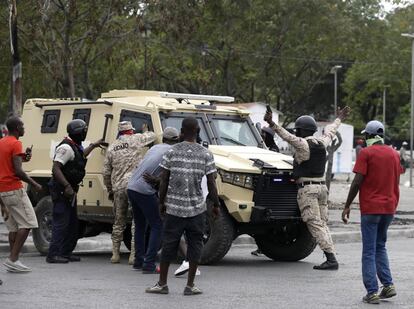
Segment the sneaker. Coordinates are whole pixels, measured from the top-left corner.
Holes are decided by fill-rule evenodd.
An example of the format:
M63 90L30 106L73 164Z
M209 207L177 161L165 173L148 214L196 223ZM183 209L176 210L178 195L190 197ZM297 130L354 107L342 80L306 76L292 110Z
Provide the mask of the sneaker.
M66 258L59 256L48 256L46 257L46 261L47 263L60 264L65 264L69 262L70 261Z
M150 270L146 269L142 269L142 273L145 274L158 274L160 273L160 269L157 265L155 268L156 269Z
M72 254L68 256L64 256L62 257L66 259L70 262L80 262L81 260L82 259L78 256Z
M189 268L189 262L184 260L180 266L175 272L174 274L175 276L179 276L183 275L188 272Z
M189 262L187 261L183 261L179 268L176 270L174 274L176 277L181 276L188 272L189 270ZM196 276L199 276L201 273L198 267L196 271Z
M397 295L396 290L394 285L390 285L388 286L384 286L379 295L380 300L381 299L385 299L393 297Z
M132 269L138 271L142 270L143 266L142 267L142 262L141 264L139 263L134 263L132 267Z
M168 294L169 292L168 285L165 285L161 286L158 282L152 287L150 287L145 290L146 293L161 294Z
M364 303L373 304L380 304L380 298L377 293L370 293L372 294L368 294L362 298Z
M22 261L18 260L14 263L19 267L24 270L30 272L28 271L32 271L33 270L29 267L28 267L21 262Z
M30 272L31 270L31 269L23 264L19 261L12 262L10 259L7 259L5 263L3 264L9 272L17 272L15 273L22 272Z
M185 287L183 294L187 296L192 295L198 295L203 293L202 290L197 287L198 286L193 285L192 287L188 286Z

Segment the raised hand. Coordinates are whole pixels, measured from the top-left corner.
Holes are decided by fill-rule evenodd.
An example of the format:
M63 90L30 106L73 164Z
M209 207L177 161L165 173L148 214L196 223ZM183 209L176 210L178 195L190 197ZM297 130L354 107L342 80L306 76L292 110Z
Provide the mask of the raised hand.
M351 112L351 108L348 106L346 106L342 109L338 108L337 114L339 119L341 119L341 121L345 120L349 115Z

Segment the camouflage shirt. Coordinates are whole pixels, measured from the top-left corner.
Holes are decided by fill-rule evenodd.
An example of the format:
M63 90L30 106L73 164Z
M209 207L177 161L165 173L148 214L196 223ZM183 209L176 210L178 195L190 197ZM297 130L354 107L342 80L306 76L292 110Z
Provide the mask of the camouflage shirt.
M332 140L335 136L338 129L341 123L341 121L338 117L333 123L328 125L325 127L323 136L319 137L311 136L304 138L298 137L290 133L282 127L277 124L275 124L272 128L282 139L289 143L293 147L295 152L294 157L295 161L299 164L310 159L310 152L309 145L307 140L314 140L320 141L327 147L331 144ZM313 178L312 179L304 178L299 179L299 182L310 180L324 181L323 177L317 179Z
M126 189L130 177L132 172L142 159L145 153L145 147L155 141L156 137L155 132L146 132L142 134L126 135L122 135L113 143L109 147L107 151L103 169L104 183L109 193L112 192Z

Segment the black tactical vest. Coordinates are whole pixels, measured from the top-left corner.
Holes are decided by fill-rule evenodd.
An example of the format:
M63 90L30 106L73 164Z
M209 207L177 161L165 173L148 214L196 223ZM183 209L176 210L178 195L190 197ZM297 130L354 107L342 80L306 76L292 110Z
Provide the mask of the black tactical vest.
M86 168L87 159L84 157L83 150L73 142L65 138L56 148L61 145L66 144L70 146L74 152L75 156L73 160L67 162L61 169L66 179L71 185L75 189L82 181L86 173L85 166Z
M302 177L313 178L319 178L324 176L325 172L325 167L327 159L326 149L323 143L320 141L306 140L309 146L310 152L310 157L308 161L304 161L299 165L296 160L294 160L293 173L294 178L297 179Z

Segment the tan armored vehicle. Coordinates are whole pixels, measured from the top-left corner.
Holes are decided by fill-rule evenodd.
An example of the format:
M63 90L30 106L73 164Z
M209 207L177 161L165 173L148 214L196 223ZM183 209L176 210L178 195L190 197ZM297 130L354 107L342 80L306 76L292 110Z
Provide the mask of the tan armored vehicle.
M200 135L204 145L210 149L214 155L218 171L217 186L222 205L219 219L215 220L207 217L202 263L214 263L223 258L229 250L234 239L243 233L253 236L258 246L265 255L274 260L295 261L302 259L309 255L315 247L315 242L301 219L296 199L297 188L292 177L292 158L284 155L267 150L256 128L251 121L247 111L232 107L225 107L224 103L233 101L232 97L208 96L137 90L114 90L104 94L96 101L69 100L59 99L30 99L24 104L23 118L27 132L22 141L25 146L33 144L33 157L30 163L25 164L25 170L37 181L46 186L51 176L52 158L55 147L66 134L66 125L70 120L78 118L85 120L89 127L86 143L102 138L109 144L117 138L117 125L119 121L130 120L138 130L145 122L160 138L163 128L170 126L180 129L181 121L189 115L198 118L201 130ZM110 232L113 220L112 206L103 183L102 170L105 153L105 149L93 151L88 161L87 173L78 195L78 213L80 221L79 238L97 235L102 232ZM34 242L37 249L43 254L47 253L51 232L52 201L46 193L38 195L28 186L29 195L35 208L39 223L39 228L33 231ZM124 241L129 248L131 236L126 228Z

